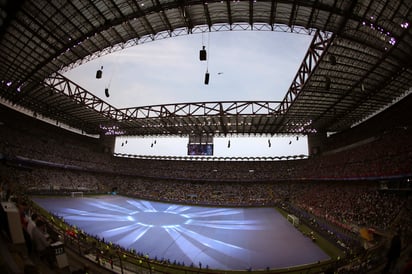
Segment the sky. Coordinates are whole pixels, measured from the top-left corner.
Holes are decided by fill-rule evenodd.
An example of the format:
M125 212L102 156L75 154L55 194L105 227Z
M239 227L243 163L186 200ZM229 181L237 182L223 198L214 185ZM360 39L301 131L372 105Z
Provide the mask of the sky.
M310 35L265 31L223 31L218 32L193 34L153 41L116 52L96 59L66 72L65 76L108 103L118 108L192 102L229 101L282 101L303 60L312 39ZM274 137L250 138L231 136L227 138L214 138L214 156L220 157L269 156L307 155L307 142L305 137L288 136L278 139ZM115 152L142 155L175 156L186 156L188 138L162 138L158 137L134 138L129 136L117 138ZM207 52L207 61L199 61L199 52L204 45ZM96 71L102 67L102 79L96 79ZM204 85L205 72L210 73L209 84ZM105 88L109 89L109 97L105 97ZM267 145L270 138L271 146ZM228 148L229 139L231 144Z

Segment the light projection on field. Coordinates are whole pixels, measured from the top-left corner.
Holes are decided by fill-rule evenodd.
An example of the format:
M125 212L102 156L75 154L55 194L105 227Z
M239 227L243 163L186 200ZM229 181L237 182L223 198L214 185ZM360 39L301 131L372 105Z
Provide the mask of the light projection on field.
M257 269L290 267L296 265L307 264L329 259L327 255L299 232L273 208L223 208L180 205L133 199L119 196L104 196L89 198L34 198L35 202L50 212L63 218L68 223L108 242L116 243L127 249L133 249L140 253L148 254L150 258L161 260L165 259L188 266L216 269L234 270Z

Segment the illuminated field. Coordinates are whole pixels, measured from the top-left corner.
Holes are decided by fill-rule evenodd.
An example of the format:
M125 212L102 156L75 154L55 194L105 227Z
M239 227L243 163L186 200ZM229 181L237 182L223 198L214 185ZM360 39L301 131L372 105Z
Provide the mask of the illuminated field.
M147 253L152 258L165 259L199 267L199 263L204 267L216 269L234 270L276 268L282 268L313 263L330 259L327 255L308 238L304 236L273 208L228 208L191 206L171 204L140 200L119 196L99 196L101 197L69 198L34 198L33 200L48 211L64 218L67 223L74 225L91 235L95 235L109 242L116 243L128 249L132 248L139 252Z

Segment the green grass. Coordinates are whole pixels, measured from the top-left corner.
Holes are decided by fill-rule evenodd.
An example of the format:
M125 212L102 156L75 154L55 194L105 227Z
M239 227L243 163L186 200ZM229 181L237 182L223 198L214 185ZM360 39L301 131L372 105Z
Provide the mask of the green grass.
M301 234L307 235L311 233L313 233L313 234L316 239L315 243L328 255L333 259L335 259L338 257L343 258L344 254L341 250L328 240L326 239L315 231L314 232L311 228L304 224L300 223L299 227L298 225L298 230L303 233ZM280 208L275 208L286 218L288 213L284 210Z

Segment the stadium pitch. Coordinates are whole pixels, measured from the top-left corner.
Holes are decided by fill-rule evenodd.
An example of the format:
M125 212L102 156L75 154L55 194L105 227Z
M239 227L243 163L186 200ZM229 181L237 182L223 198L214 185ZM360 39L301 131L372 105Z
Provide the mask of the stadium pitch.
M267 269L287 268L295 266L310 264L331 259L309 238L304 236L274 208L238 208L194 206L147 201L120 196L96 196L80 198L62 198L50 197L44 198L34 197L33 201L53 214L62 217L68 224L73 225L90 235L96 236L108 242L116 243L127 249L132 249L144 254L148 254L150 258L159 260L168 259L172 262L176 261L187 266L226 270Z

